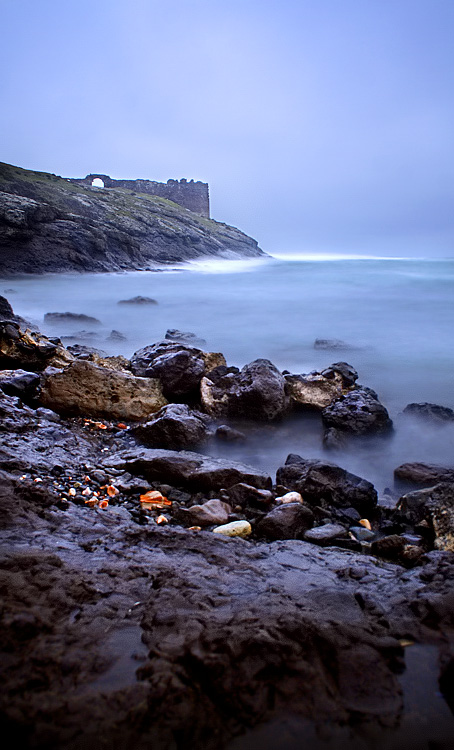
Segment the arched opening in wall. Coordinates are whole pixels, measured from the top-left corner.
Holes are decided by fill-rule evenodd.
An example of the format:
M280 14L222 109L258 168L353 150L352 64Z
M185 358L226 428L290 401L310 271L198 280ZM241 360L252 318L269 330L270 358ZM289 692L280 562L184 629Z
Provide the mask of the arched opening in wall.
M100 188L104 188L104 183L102 179L98 178L94 178L91 184L94 187Z

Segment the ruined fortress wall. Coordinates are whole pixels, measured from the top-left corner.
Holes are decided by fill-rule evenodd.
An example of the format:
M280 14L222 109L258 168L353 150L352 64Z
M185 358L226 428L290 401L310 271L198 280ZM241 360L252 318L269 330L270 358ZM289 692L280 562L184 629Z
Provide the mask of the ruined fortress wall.
M121 188L164 198L172 201L206 218L210 217L208 184L198 181L182 179L178 180L168 180L166 184L142 179L132 180L117 180L101 174L90 174L82 179L72 179L73 182L91 186L93 179L98 178L102 180L106 188Z

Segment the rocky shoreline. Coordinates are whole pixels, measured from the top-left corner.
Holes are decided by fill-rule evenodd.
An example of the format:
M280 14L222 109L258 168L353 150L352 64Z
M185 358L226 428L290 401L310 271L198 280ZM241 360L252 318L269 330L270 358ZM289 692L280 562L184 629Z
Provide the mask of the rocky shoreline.
M222 354L167 339L137 351L131 359L105 356L82 346L70 347L25 328L4 298L0 299L0 448L2 624L1 722L24 747L78 750L84 748L226 748L254 727L291 715L308 722L319 746L371 747L372 737L394 737L405 721L405 694L400 679L413 644L437 649L438 689L453 711L454 641L454 468L417 464L396 467L396 479L406 491L377 493L375 486L334 463L338 446L376 434L387 440L394 427L376 392L357 383L358 375L349 363L337 362L321 372L298 374L279 371L269 360L257 360L240 369L228 366ZM290 454L273 477L250 466L206 454L209 441L248 441L247 425L287 419L296 409L320 413L333 463ZM450 419L450 410L432 404L408 405L424 419ZM414 726L422 747L447 747L454 736L423 734ZM423 665L417 679L425 681Z

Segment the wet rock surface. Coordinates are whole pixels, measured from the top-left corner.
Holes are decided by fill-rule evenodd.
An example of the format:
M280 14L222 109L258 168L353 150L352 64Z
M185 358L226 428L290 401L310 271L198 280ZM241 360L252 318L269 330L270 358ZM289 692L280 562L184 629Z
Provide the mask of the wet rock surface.
M207 436L211 420L204 414L190 410L186 404L170 404L161 408L151 420L131 429L131 434L141 443L147 446L178 450L193 446L203 441Z
M450 702L450 677L454 655L454 555L451 551L453 481L379 504L374 486L336 465L291 455L274 479L255 468L195 452L142 448L126 422L82 414L66 416L0 389L0 589L2 596L0 639L0 724L17 746L37 750L115 750L128 747L161 750L229 750L233 743L282 716L297 717L311 727L299 744L309 746L311 736L326 737L326 731L342 730L346 748L380 746L381 736L392 739L405 720L406 698L401 679L413 648L433 648L438 687ZM163 408L164 414L192 418L192 410L180 403ZM424 690L426 676L422 662L415 672ZM46 381L41 361L31 375ZM75 365L108 370L90 362L69 360ZM16 361L16 379L28 360Z
M341 432L357 435L380 434L389 432L392 428L392 423L387 410L380 402L376 393L368 388L357 388L325 408L322 413L323 422L328 429L333 428Z

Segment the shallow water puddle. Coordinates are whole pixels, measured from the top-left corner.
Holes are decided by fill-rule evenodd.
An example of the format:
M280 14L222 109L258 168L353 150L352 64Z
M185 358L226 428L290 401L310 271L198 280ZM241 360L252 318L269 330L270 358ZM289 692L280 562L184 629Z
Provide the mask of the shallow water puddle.
M101 675L89 685L89 690L104 691L109 692L121 689L137 682L136 672L142 662L147 655L147 650L141 639L143 629L138 625L130 625L112 633L106 640L105 649L114 659L112 665Z

